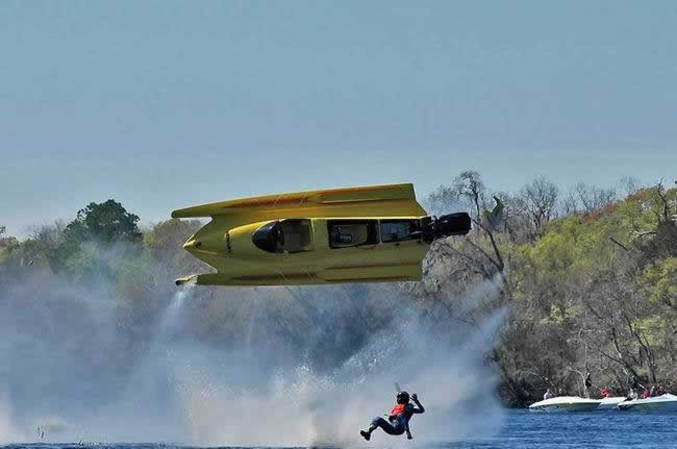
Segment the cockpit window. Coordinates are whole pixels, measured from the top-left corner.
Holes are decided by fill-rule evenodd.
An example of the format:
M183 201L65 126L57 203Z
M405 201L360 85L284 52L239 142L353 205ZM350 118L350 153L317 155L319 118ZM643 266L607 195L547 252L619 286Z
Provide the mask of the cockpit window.
M381 241L384 243L402 241L416 239L420 237L420 230L418 224L419 220L381 220L380 225Z
M273 253L293 253L312 250L312 229L310 219L285 219L287 220L276 221L265 224L254 232L252 239L255 246L265 251Z
M275 253L283 251L280 244L281 229L277 220L264 225L255 231L252 237L252 240L255 246L262 250Z
M378 231L377 220L328 220L328 228L330 248L334 249L376 244L379 242L378 237Z
M287 219L281 221L280 224L282 230L283 242L283 250L287 252L292 253L312 250L312 233L311 220L307 219Z

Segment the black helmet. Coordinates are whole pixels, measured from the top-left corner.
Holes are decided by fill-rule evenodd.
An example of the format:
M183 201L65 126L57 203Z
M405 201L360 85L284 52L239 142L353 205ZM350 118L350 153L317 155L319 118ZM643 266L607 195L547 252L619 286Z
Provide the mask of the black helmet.
M400 391L402 392L398 392L396 402L399 404L405 404L409 403L410 397L407 391Z

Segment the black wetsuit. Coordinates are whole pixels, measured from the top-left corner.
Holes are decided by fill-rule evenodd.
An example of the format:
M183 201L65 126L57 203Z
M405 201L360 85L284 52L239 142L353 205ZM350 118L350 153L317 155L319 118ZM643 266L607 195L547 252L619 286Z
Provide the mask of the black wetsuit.
M388 434L393 435L402 435L407 430L409 421L414 414L423 413L424 411L423 407L419 404L416 406L410 403L405 406L404 412L394 416L392 416L387 420L381 417L374 418L372 422L372 426L379 427Z

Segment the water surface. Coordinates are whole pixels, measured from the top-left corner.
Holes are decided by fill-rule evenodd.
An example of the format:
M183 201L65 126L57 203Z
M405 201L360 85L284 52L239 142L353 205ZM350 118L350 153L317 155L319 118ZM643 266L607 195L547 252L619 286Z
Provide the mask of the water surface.
M677 448L677 413L665 414L634 412L619 412L533 413L523 410L509 410L506 415L502 429L497 435L489 439L443 442L427 445L432 448L458 449L481 448L511 449L532 448L551 449L576 448ZM59 444L38 443L34 444L8 445L3 447L9 449L21 448L34 449L162 449L189 448L190 446L148 443L140 444ZM412 444L399 437L394 437L389 445L379 434L378 443L379 447L393 447L397 448L416 447L415 440ZM356 437L355 447L365 447ZM230 448L226 444L222 448Z

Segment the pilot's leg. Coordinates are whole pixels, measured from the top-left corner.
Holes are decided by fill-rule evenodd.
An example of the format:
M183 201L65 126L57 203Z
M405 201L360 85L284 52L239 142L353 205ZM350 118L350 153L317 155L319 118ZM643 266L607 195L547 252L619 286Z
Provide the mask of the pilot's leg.
M360 431L361 435L367 440L369 440L372 432L377 428L381 428L385 433L392 435L400 435L405 431L399 427L401 426L395 426L388 421L381 417L377 417L372 420L371 425L367 431Z

